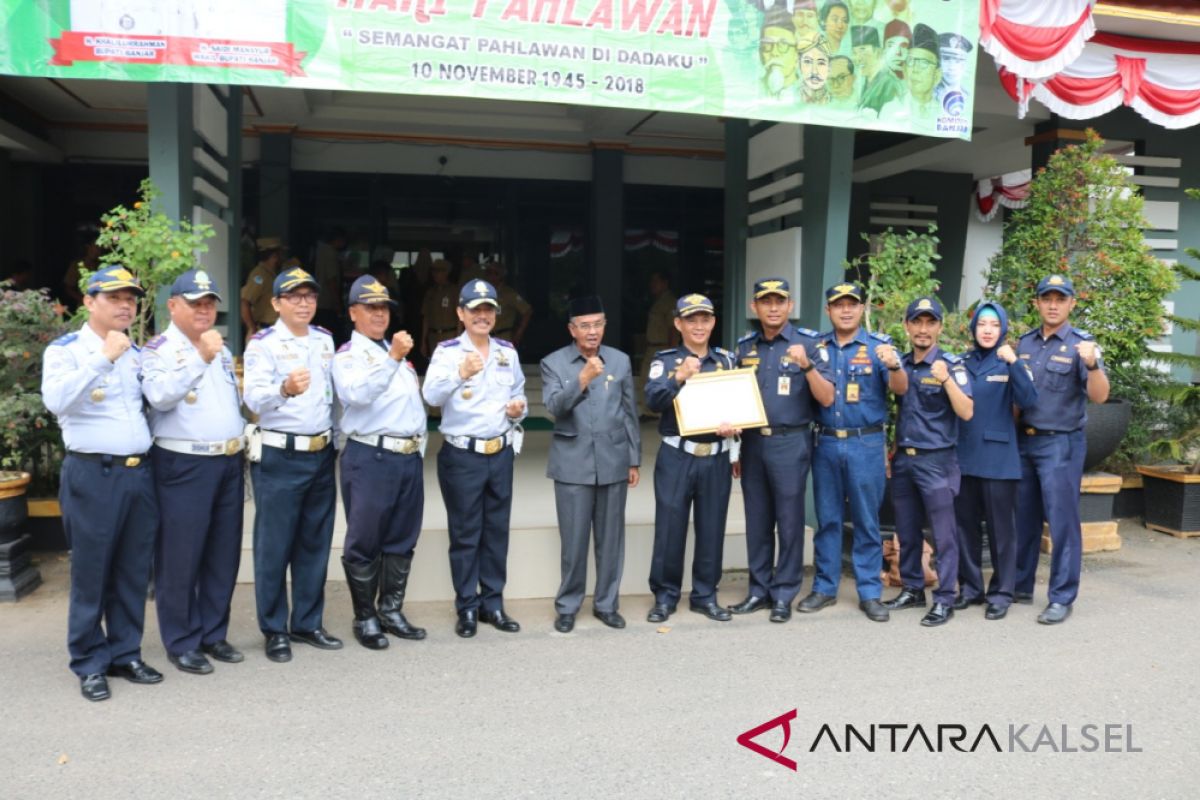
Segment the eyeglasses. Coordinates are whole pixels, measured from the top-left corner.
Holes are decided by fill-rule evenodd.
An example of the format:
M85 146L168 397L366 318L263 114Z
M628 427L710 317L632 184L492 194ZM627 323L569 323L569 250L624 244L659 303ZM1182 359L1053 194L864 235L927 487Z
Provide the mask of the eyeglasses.
M908 57L906 64L911 69L929 70L931 71L939 68L939 64L936 60L915 57Z
M594 322L578 323L572 322L571 325L577 329L586 332L594 332L603 330L606 324L606 320L600 320L602 321Z
M762 39L760 42L760 53L767 54L781 55L795 50L795 42L782 39Z
M281 295L281 299L293 305L310 304L315 304L317 301L317 294L306 292L304 293L290 293Z
M831 84L840 85L844 83L848 80L853 80L853 75L848 72L835 75L831 75L828 80Z

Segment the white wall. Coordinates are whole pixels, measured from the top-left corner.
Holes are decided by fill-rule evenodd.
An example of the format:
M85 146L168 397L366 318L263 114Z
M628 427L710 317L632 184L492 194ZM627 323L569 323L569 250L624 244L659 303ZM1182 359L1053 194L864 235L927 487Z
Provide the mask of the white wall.
M958 307L964 308L982 297L984 285L984 273L992 256L1000 250L1002 243L1003 213L999 213L988 223L981 222L973 211L969 216L963 266L963 273ZM973 195L968 202L974 202Z

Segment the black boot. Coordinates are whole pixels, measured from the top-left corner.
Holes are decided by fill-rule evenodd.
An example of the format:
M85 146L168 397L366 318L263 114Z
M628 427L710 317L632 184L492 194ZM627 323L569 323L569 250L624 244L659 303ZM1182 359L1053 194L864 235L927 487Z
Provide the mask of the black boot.
M378 611L384 630L399 637L414 640L424 639L426 635L425 629L410 625L402 611L411 565L411 558L393 554L384 553L382 557L383 563L383 576L379 596Z
M361 645L369 649L378 650L388 647L389 642L382 630L376 613L374 601L380 582L380 559L376 560L367 565L352 564L343 557L342 562L346 575L354 612L353 630L355 637Z

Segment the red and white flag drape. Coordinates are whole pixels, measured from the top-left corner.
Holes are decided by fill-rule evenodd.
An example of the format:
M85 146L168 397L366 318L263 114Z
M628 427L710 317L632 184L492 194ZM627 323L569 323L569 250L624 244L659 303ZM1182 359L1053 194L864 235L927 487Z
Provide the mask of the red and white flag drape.
M983 179L977 182L975 213L982 222L989 222L996 216L1001 207L1022 208L1028 204L1029 187L1032 175L1030 168L995 177Z
M981 0L980 22L981 26L980 45L1001 66L1027 80L1039 80L1052 76L1077 59L1083 51L1085 44L1096 32L1091 10L1094 0Z
M1059 115L1071 119L1087 119L1101 115L1123 104L1131 107L1148 120L1169 129L1185 128L1200 123L1200 44L1153 40L1098 33L1086 45L1081 55L1054 75L1042 81L1034 82L1001 66L1000 71L1001 82L1010 96L1019 103L1022 117L1027 107L1032 96Z

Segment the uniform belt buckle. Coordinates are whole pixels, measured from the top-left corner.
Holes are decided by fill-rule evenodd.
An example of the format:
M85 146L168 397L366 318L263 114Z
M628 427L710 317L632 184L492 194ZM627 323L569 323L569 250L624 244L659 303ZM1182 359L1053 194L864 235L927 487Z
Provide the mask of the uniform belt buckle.
M226 441L224 448L224 454L227 456L231 456L236 454L241 451L242 447L240 438L234 438Z
M907 447L903 451L909 456L917 456L917 448Z
M124 462L124 466L128 468L134 468L139 466L141 462L141 458L137 456L128 456Z
M317 452L323 450L326 444L326 438L323 434L318 436L310 437L307 450L310 452Z
M844 439L848 438L849 431L844 429L835 429L834 433L837 439Z
M1037 434L1037 430L1032 427L1027 427L1025 430L1026 435L1033 436Z
M768 427L763 427L759 429L762 436L772 436L773 434L772 428Z
M503 437L497 437L485 441L483 450L484 454L491 455L499 453L503 446Z
M413 439L399 439L399 446L395 451L401 454L411 454L417 451L417 444Z
M700 443L694 445L693 455L700 457L706 457L712 454L714 445L711 443Z

